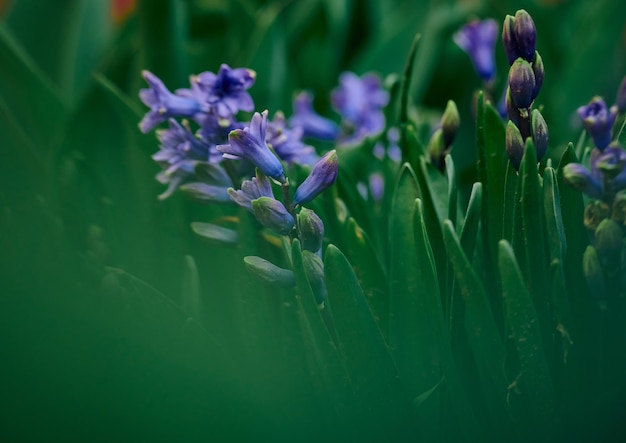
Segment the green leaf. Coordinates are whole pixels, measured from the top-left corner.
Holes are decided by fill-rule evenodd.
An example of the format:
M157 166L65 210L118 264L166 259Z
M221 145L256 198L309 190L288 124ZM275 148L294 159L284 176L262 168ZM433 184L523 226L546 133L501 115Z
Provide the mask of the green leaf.
M443 231L446 250L455 272L455 276L465 303L466 318L465 316L467 338L473 353L479 377L490 414L490 422L506 427L508 421L507 417L506 390L508 385L504 372L504 361L505 353L504 346L496 325L483 285L464 252L451 222L447 219L443 225Z
M538 173L536 152L532 140L528 137L525 147L524 154L520 168L521 184L521 214L524 249L526 282L529 292L533 295L536 308L542 325L546 331L550 329L549 307L547 277L547 270L550 262L545 242L545 225L543 195L541 179Z
M64 120L67 116L67 106L47 77L37 66L16 40L6 26L0 24L0 64L2 68L0 72L0 95L10 108L15 119L23 129L23 133L28 135L34 146L39 148L42 159L46 160L47 150L51 145L51 141L58 133Z
M193 222L191 225L191 229L197 234L207 239L219 244L230 245L238 244L238 235L236 231L209 223L199 222Z
M323 386L321 394L329 396L336 405L342 405L348 395L346 382L348 378L345 367L341 361L339 352L321 314L321 310L331 308L318 306L306 273L299 242L296 238L291 245L293 269L296 282L296 290L294 296L289 297L295 305L301 328L304 334L305 350L313 359L307 358L310 375L316 384Z
M399 391L397 372L390 352L377 325L350 264L342 253L334 245L329 245L326 250L324 260L329 301L332 305L341 347L357 399L366 410L387 413L397 408Z
M189 74L188 61L185 50L186 38L188 34L187 2L180 0L154 0L147 2L138 2L139 25L141 40L142 59L141 64L143 68L155 73L171 90L185 86Z
M559 191L557 185L556 171L551 167L546 167L543 176L544 204L544 211L545 215L549 249L551 261L557 260L562 261L566 254L567 246L561 211L561 207L559 197Z
M482 212L482 183L476 182L472 187L467 209L461 230L460 237L460 241L466 256L470 259L474 256L475 247L478 236Z
M502 281L504 304L508 326L511 331L519 362L519 376L516 380L523 395L527 398L528 404L523 406L522 416L518 418L520 425L544 433L555 427L555 407L554 392L548 364L546 358L542 336L541 324L533 302L527 290L513 251L510 245L505 239L499 242L499 269Z
M452 157L448 154L445 158L445 163L446 173L448 184L448 193L447 191L448 201L447 218L451 220L457 226L457 204L458 206L457 197L458 192L457 190L456 175L455 171L454 164Z
M351 216L345 223L345 242L346 254L360 283L369 305L382 333L387 336L389 324L389 289L387 275L378 255L366 232L365 233Z

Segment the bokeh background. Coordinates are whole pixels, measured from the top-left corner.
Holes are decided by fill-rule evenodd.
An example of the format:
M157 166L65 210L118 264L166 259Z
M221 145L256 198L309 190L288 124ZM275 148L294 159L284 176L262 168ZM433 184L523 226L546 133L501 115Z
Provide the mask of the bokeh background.
M160 167L149 158L158 149L154 134L142 135L136 126L145 111L136 94L144 85L140 73L145 68L155 73L172 89L187 86L189 74L217 70L221 63L255 69L258 78L251 92L257 108L290 112L293 93L304 88L313 91L318 112L333 118L328 96L342 71L373 72L388 80L402 71L414 34L423 34L415 64L412 93L417 112L441 113L448 99L456 100L463 122L453 152L462 189L468 190L476 178L472 98L481 85L467 56L452 41L451 35L469 19L492 17L499 22L522 7L531 13L537 27L537 48L544 60L546 79L537 101L549 126L552 156L581 132L574 110L597 94L612 102L619 82L626 73L626 11L621 0L482 0L300 0L296 1L226 0L0 0L0 399L0 438L4 441L177 441L204 437L219 441L248 441L259 437L258 430L279 428L281 420L271 408L271 395L241 375L246 361L237 360L236 308L231 298L243 266L234 252L207 244L192 234L189 223L207 218L213 209L197 205L179 194L163 202L155 197L164 189L153 179ZM200 293L205 313L200 326L188 323L180 294L189 290ZM588 419L598 430L615 424L616 411L604 409ZM498 70L495 91L503 90L508 66L500 44L496 52ZM231 351L222 354L214 342Z

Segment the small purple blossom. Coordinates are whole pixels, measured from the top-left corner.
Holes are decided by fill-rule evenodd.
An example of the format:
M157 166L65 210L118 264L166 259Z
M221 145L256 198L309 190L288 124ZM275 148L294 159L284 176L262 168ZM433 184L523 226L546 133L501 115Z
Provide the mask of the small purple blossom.
M254 83L256 78L256 73L252 69L242 68L231 69L227 64L222 64L217 74L207 71L191 77L192 90L201 102L206 103L215 111L218 117L223 118L228 118L234 115L239 111L251 112L254 108L254 103L250 95L247 91Z
M275 179L281 182L285 182L284 171L281 162L270 150L266 142L266 135L268 110L260 114L257 111L253 116L249 126L243 129L236 129L230 132L228 138L230 144L218 145L216 149L223 154L224 158L231 158L235 159L244 158L250 161L266 175Z
M611 135L612 127L615 121L617 113L617 106L613 106L608 109L604 100L598 96L594 96L588 105L579 107L577 112L582 121L585 128L593 140L595 145L598 149L603 150L608 146L611 141Z
M270 181L262 172L257 169L256 172L256 176L249 180L244 181L241 186L241 190L236 190L232 188L228 188L228 193L232 201L233 201L238 205L246 209L252 213L253 211L251 202L262 197L268 197L273 198L273 194Z
M142 75L148 84L150 88L140 90L139 94L141 101L152 109L144 116L139 125L140 129L143 133L147 133L157 125L171 117L187 117L192 118L197 114L203 111L202 107L196 100L173 93L168 90L160 79L150 72L143 70Z
M365 74L362 78L351 72L343 72L340 77L340 86L332 91L331 99L333 106L342 117L342 128L347 129L347 133L344 142L352 143L360 141L369 136L376 135L384 129L385 119L382 109L387 105L389 98L388 92L383 89L379 78L373 74Z
M456 44L468 54L479 76L485 81L490 81L494 79L496 72L496 68L494 54L496 41L498 36L498 26L495 20L490 19L480 21L476 20L467 24L456 33L453 38Z
M211 154L211 147L197 139L188 129L182 126L175 119L169 119L170 129L157 130L157 136L160 142L160 150L151 157L164 169L157 177L157 180L164 184L169 184L168 189L158 197L164 199L171 195L180 184L194 174L194 168L197 163L210 161L213 156Z
M293 205L303 204L311 201L318 195L334 183L336 179L338 171L338 159L336 150L332 150L319 159L308 176L304 181L296 190L293 200Z
M296 96L293 102L293 107L294 113L289 122L291 127L301 127L305 137L310 137L322 140L334 140L339 134L339 126L333 121L321 116L314 110L312 105L313 97L309 92L303 91Z
M294 163L302 165L313 165L319 158L315 150L312 146L306 145L302 141L303 131L301 127L288 128L283 113L279 111L275 113L272 121L268 123L266 134L266 141L281 159L288 163Z

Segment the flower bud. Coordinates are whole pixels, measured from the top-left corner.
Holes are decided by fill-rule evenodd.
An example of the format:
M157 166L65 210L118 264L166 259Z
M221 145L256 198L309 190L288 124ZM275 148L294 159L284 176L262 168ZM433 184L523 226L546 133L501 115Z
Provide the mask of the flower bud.
M606 178L613 179L621 173L626 165L626 152L618 144L611 144L595 159L594 166L597 170L601 171Z
M595 231L598 227L601 222L610 215L609 207L606 203L599 201L590 201L585 208L584 213L584 218L583 218L585 227L591 230Z
M505 141L507 153L510 161L515 170L518 171L521 163L524 151L524 141L518 128L512 121L509 121L506 129L506 137Z
M317 161L308 177L304 181L296 190L293 201L294 206L300 204L307 203L311 201L335 182L338 171L338 157L335 149L330 151Z
M324 275L324 267L322 259L316 254L305 249L302 254L304 269L314 294L317 304L319 305L323 303L327 295L327 290Z
M581 164L575 163L568 163L563 169L563 175L566 182L576 189L583 192L593 198L598 199L602 199L603 195L603 187L597 178L593 177L589 170Z
M605 292L605 287L603 271L600 262L596 249L592 246L587 246L583 256L583 271L588 284L590 294L598 298L604 298Z
M546 123L542 115L538 109L534 109L531 114L531 123L533 143L534 143L537 153L537 159L540 161L546 153L548 145L548 128Z
M302 248L312 252L316 252L320 250L322 246L322 242L324 234L324 224L317 214L313 211L303 207L297 216L299 229L300 239L302 243Z
M611 135L612 127L615 121L617 113L617 106L613 106L609 109L603 99L598 96L594 96L588 105L579 107L577 112L583 123L583 125L593 140L595 145L598 149L603 150L608 146L611 141Z
M601 264L606 271L615 270L620 264L620 255L623 245L623 230L615 221L607 218L600 223L595 231L594 245L600 259Z
M517 48L517 44L514 31L515 23L515 17L510 15L506 15L503 25L502 36L502 41L507 57L509 65L512 65L513 63L519 56Z
M251 204L253 212L258 221L264 226L269 228L283 235L287 235L294 228L294 217L289 213L281 202L270 197L261 197L251 201Z
M200 182L193 182L182 185L179 189L194 199L204 202L225 202L230 201L230 197L226 187L211 185Z
M541 57L538 51L535 51L535 55L533 59L532 64L533 71L535 78L535 87L532 94L533 100L536 98L542 86L545 76L545 72L543 62Z
M260 257L254 256L244 256L244 262L247 269L251 274L264 281L270 283L283 287L293 287L295 284L295 279L293 271L281 268L266 260Z
M514 25L514 31L518 57L522 57L528 62L532 61L535 53L536 45L536 30L534 22L532 18L524 9L516 11Z
M533 93L535 89L535 79L532 67L529 62L521 58L517 58L511 67L509 73L508 81L513 102L518 109L528 109L532 103L533 97Z
M510 87L507 86L505 97L505 108L508 119L512 121L515 125L519 127L520 121L520 114L513 101L512 95L511 94Z
M612 210L612 219L622 226L626 226L626 191L622 190L616 194L613 201Z
M442 170L444 164L444 160L447 150L444 142L443 133L442 129L437 129L433 134L430 139L427 148L431 162L436 167L440 170Z
M443 140L446 147L449 147L453 142L458 132L460 124L460 118L458 110L456 105L454 101L448 100L445 110L442 117L441 122L443 134Z

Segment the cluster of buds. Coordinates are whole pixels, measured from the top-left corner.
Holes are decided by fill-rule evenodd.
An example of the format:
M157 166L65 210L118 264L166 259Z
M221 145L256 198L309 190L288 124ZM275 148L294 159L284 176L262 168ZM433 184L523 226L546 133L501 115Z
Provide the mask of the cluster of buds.
M578 108L577 112L594 145L589 156L589 169L580 163L570 163L563 168L564 178L570 185L586 194L590 198L585 208L584 222L590 234L591 242L584 254L584 271L593 294L612 295L617 291L622 293L626 292L626 265L626 249L624 245L624 230L626 226L626 152L618 141L613 141L612 131L617 115L625 111L620 107L626 100L626 77L620 86L615 104L609 108L601 97L593 97L589 104Z
M524 10L518 10L514 16L507 15L504 22L502 34L502 41L510 67L508 78L508 85L505 97L506 112L509 120L506 131L506 149L512 165L518 170L523 156L525 141L528 137L532 137L537 154L537 159L541 160L547 151L548 143L548 129L545 121L539 110L531 109L544 81L544 68L541 56L536 49L536 32L535 25L530 15Z
M428 146L428 153L432 164L436 166L439 170L443 172L445 167L445 157L450 152L453 142L457 135L460 124L460 117L455 101L449 100L441 119L439 128L434 132L429 141Z

